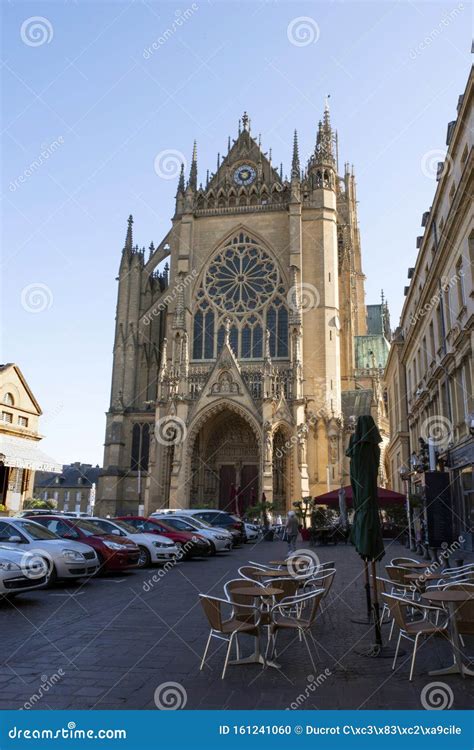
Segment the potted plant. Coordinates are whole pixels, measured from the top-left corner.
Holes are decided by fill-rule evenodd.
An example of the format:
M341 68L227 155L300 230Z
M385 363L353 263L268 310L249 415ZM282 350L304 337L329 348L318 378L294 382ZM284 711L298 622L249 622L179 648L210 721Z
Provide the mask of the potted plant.
M0 505L0 516L7 516L9 515L7 509L5 505L1 504Z

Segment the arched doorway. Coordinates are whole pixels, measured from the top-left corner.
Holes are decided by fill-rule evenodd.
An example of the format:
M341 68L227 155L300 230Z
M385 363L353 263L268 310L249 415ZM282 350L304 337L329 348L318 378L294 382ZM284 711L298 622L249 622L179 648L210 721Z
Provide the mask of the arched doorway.
M259 497L260 479L260 452L257 438L254 431L247 420L231 409L224 408L216 414L211 415L201 427L195 438L191 461L190 503L191 507L203 506L214 507L235 512L238 504L241 514L248 507L256 502ZM238 502L234 499L237 490Z

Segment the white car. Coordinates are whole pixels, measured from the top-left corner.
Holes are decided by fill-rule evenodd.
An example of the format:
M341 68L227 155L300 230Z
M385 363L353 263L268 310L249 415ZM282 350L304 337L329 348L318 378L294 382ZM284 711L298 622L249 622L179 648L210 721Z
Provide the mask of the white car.
M155 512L151 517L161 518L169 525L178 530L188 531L192 533L197 531L209 541L211 545L211 554L216 554L216 552L227 551L231 550L233 543L233 538L231 533L223 529L213 527L198 519L191 515L182 515L178 513L168 514L164 514Z
M164 563L168 561L173 561L179 553L178 547L170 540L165 536L149 533L141 533L133 526L121 520L115 520L96 517L91 517L89 520L102 529L106 533L129 538L132 541L137 544L140 550L140 556L136 567L143 568L156 563Z
M245 528L247 540L248 542L252 542L257 541L263 536L261 527L256 524L245 522Z
M44 560L32 554L25 553L7 546L0 545L0 599L7 596L11 596L23 592L43 588L48 582L48 577L49 571L48 566Z
M48 580L53 581L57 579L88 577L96 573L99 567L99 561L95 552L90 546L71 540L61 538L40 524L32 520L17 517L11 518L0 518L0 545L15 549L23 553L26 562L29 558L28 552L48 563L50 572Z

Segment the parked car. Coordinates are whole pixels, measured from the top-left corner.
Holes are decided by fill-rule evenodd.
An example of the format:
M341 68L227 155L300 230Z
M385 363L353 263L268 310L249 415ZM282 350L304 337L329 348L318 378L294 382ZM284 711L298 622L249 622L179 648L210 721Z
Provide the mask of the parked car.
M169 509L169 513L196 517L197 519L205 522L214 527L222 528L233 534L234 540L234 544L241 544L246 541L245 526L239 517L224 511L209 509Z
M248 542L253 542L257 541L263 537L263 531L262 527L256 524L245 522L245 529L246 537Z
M36 522L50 531L65 539L76 541L93 548L98 559L100 572L111 572L126 569L137 566L140 554L138 546L127 538L119 538L110 534L106 534L97 526L86 519L51 515L37 517Z
M35 555L18 550L7 546L0 545L0 599L13 596L19 593L42 588L48 584L49 569L45 560Z
M179 531L171 526L161 519L153 518L148 518L141 516L128 516L117 519L124 521L133 526L142 533L151 533L164 536L173 541L178 548L180 557L187 559L197 556L209 556L211 549L209 542L202 536L198 533L191 533L187 531Z
M233 538L231 533L223 529L215 528L192 516L183 516L176 514L163 515L158 513L155 513L150 517L160 519L177 530L189 531L191 533L197 532L209 541L211 548L211 554L215 555L216 552L229 551L233 545Z
M0 518L0 544L23 552L23 554L32 553L38 558L46 561L49 567L49 580L76 578L90 576L97 572L100 563L95 552L88 546L72 539L65 540L36 521L24 518L14 518Z
M101 528L103 532L109 535L114 535L118 537L126 537L138 545L140 552L138 563L138 568L143 568L155 563L163 563L174 560L178 553L178 548L174 543L166 537L149 533L141 533L133 526L121 520L114 520L97 517L91 517L90 520L96 525Z

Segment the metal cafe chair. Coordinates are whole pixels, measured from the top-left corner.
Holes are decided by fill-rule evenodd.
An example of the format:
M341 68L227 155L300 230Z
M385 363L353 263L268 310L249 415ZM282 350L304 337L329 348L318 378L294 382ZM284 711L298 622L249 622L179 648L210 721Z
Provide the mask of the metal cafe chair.
M307 593L311 591L322 589L325 590L321 598L320 607L323 618L327 612L332 623L332 619L329 606L331 590L336 573L336 569L326 569L323 571L312 575L303 585L303 593ZM326 598L328 603L325 602Z
M228 643L221 679L224 679L228 664L231 649L234 638L242 632L259 638L261 613L260 608L254 605L239 604L239 611L240 617L244 609L248 614L249 619L238 619L235 615L231 615L228 619L224 619L223 612L223 605L233 606L230 600L199 594L202 607L210 625L210 630L200 667L200 671L204 667L211 640L215 638ZM238 649L236 658L239 658Z
M397 557L399 558L394 558L390 561L390 565L399 566L403 566L404 563L418 563L421 561L412 558L404 557ZM428 567L428 562L427 565Z
M272 607L271 611L270 636L267 648L267 657L270 652L270 659L276 652L276 643L279 632L285 630L289 632L294 631L298 632L299 640L304 642L313 668L316 672L315 662L309 644L308 637L312 642L319 658L317 644L311 629L316 617L324 589L320 589L309 593L286 597Z
M262 572L262 568L259 568L255 566L245 565L238 568L238 573L242 578L256 583L260 583L260 573ZM257 575L254 574L257 573Z
M448 623L447 617L443 625L436 624L429 619L430 614L439 614L440 608L418 603L418 602L409 601L405 598L383 593L382 596L383 601L387 603L394 620L399 628L399 634L394 659L392 665L392 670L395 670L400 644L402 638L406 639L414 644L409 676L409 681L412 681L413 674L419 642L423 638L430 638L433 636L440 636L450 640L447 627ZM422 620L410 621L407 616L407 608L418 610L422 615Z

